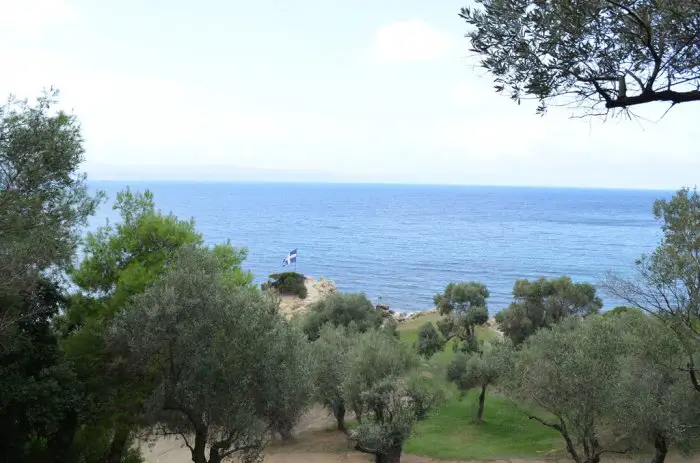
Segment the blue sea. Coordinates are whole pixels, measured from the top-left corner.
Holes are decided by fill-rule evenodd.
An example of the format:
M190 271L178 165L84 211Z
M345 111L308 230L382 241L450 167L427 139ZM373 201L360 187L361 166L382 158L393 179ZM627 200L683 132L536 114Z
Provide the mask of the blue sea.
M334 184L135 182L91 182L91 186L107 192L109 200L91 222L91 228L117 218L111 208L117 192L129 185L136 190L151 189L158 208L184 218L192 218L208 243L229 241L250 251L244 267L253 272L258 283L265 281L268 274L285 270L281 263L291 249L298 249L297 271L311 276L333 279L341 291L363 292L374 301L380 300L398 310L410 311L431 309L433 296L451 281L481 281L490 289L489 309L492 314L509 305L515 279L570 275L574 280L597 283L608 270L632 276L636 258L653 250L660 240L660 228L650 212L655 199L670 197L673 192L545 188ZM602 293L607 309L619 303Z

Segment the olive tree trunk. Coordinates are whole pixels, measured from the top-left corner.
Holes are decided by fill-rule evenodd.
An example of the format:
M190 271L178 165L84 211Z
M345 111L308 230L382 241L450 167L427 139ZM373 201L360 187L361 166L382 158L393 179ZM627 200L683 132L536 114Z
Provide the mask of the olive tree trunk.
M401 459L402 450L402 446L398 445L391 448L387 453L375 455L375 463L400 463Z
M333 409L333 413L337 423L337 428L344 433L348 433L345 423L345 418L346 410L345 405L341 403L334 406Z
M481 391L478 400L478 408L476 420L477 423L481 423L483 419L484 407L485 403L486 391L487 387L485 383L484 385L482 385Z
M650 463L664 463L668 450L667 443L665 437L657 434L654 441L655 451L654 455Z
M194 447L191 448L192 460L195 463L209 463L206 457L207 431L203 426L201 429L197 429L195 436Z

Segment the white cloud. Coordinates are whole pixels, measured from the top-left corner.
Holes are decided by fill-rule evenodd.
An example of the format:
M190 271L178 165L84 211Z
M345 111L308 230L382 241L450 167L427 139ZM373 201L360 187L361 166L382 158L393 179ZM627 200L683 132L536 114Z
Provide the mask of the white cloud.
M453 42L447 34L436 29L431 25L419 20L408 20L390 24L379 29L376 35L372 50L372 56L376 61L386 63L398 63L416 61L424 61L438 59L447 55L453 47Z
M77 11L65 0L0 0L0 26L7 32L12 32L33 33L41 30L49 26L68 23L77 19Z

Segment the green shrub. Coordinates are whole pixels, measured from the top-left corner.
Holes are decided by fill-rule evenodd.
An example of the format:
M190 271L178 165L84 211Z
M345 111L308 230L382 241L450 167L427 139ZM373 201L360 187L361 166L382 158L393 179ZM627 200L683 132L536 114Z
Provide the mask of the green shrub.
M274 274L269 275L269 280L261 286L263 290L273 288L277 290L280 294L291 295L295 295L303 299L307 297L307 289L305 285L305 277L301 274L294 272L286 272L282 273Z
M379 329L383 326L385 319L382 313L376 309L370 300L362 293L354 294L332 293L317 301L311 305L303 321L303 329L311 341L317 339L322 326L329 324L335 327L346 327L349 331L363 333L372 329ZM387 331L392 332L396 329L387 325Z
M625 306L617 306L610 310L603 312L602 315L607 317L616 316L621 316L625 315L630 314L641 316L645 315L644 311L638 308Z

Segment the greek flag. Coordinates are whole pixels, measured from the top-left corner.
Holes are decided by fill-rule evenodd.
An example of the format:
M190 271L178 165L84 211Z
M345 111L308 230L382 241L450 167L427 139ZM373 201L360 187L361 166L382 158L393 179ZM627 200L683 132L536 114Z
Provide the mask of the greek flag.
M296 262L297 256L297 249L292 250L283 261L283 265L286 266Z

